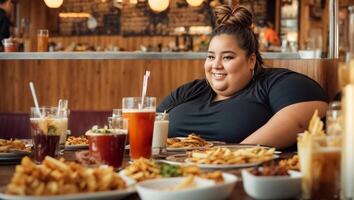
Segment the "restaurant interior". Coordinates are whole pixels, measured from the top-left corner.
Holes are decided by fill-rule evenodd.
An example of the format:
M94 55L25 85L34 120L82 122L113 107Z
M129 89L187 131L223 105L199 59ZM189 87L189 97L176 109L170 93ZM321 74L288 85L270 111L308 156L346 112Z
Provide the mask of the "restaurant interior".
M354 0L0 0L0 37L3 17L7 17L11 23L9 37L1 38L0 53L0 155L0 199L95 199L290 199L354 199L353 166L354 150ZM284 68L313 79L323 90L327 97L328 109L323 113L317 110L306 118L306 126L296 134L292 150L263 144L244 144L213 140L192 130L182 137L170 137L169 129L176 117L170 111L157 112L158 105L169 95L183 84L199 79L204 80L207 73L204 69L210 55L209 45L213 38L213 30L219 26L214 11L222 5L243 6L253 14L252 28L266 69ZM146 117L151 121L150 125L142 124L137 117ZM11 4L10 10L1 15L5 3ZM207 127L213 123L202 122Z

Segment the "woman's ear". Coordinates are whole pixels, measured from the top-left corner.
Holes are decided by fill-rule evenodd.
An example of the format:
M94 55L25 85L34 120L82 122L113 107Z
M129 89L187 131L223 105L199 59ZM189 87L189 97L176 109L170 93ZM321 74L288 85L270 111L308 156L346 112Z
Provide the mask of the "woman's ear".
M256 55L257 54L253 53L249 56L248 61L248 67L249 67L251 71L255 69L256 59Z

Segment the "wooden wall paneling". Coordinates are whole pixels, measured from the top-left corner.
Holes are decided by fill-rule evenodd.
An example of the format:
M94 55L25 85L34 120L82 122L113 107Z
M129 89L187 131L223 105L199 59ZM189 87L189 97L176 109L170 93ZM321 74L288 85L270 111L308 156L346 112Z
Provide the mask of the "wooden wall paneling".
M151 75L148 90L148 95L152 96L156 96L159 102L173 90L185 83L195 79L204 78L204 60L36 60L8 61L2 60L0 63L0 88L3 93L0 97L0 112L28 112L33 103L28 84L32 80L35 85L38 98L40 105L45 105L56 106L60 98L68 99L70 108L74 110L108 110L121 107L121 98L125 96L141 96L142 79L146 70L151 70ZM266 60L265 62L268 66L277 67L284 67L307 75L317 81L328 93L331 98L337 93L337 60L324 60Z

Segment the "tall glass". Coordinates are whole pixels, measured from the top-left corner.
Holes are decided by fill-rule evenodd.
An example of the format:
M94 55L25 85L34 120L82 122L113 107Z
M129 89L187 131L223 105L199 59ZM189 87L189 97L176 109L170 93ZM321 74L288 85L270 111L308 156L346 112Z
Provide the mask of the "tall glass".
M340 188L341 154L341 143L340 136L326 136L326 137L314 139L312 154L312 167L311 172L312 176L311 199L340 199Z
M48 47L49 31L46 29L40 29L39 31L38 29L37 36L37 51L40 52L46 52L48 51Z
M57 157L59 154L59 144L61 135L66 133L68 125L68 120L66 116L58 115L57 108L55 107L42 107L38 110L32 106L31 111L30 124L31 132L33 143L33 157L36 163L40 163L44 160L45 156Z
M169 114L167 113L156 113L155 121L154 124L153 139L152 146L153 154L156 155L162 153L166 146L167 136L168 138L169 119Z
M123 117L128 119L129 128L128 129L129 135L130 151L130 155L131 159L137 159L141 157L147 158L151 158L153 132L155 116L156 104L156 97L145 97L142 104L142 97L124 97L122 101L123 110Z

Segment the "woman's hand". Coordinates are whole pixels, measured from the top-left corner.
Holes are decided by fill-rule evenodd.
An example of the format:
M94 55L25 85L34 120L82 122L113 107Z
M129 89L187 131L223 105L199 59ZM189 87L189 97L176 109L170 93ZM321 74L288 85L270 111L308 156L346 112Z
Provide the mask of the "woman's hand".
M315 110L317 109L320 117L324 117L326 113L328 107L328 103L321 101L310 101L293 104L285 107L279 111L264 125L245 139L240 143L247 144L257 144L270 146L282 149L290 146L296 143L297 134L303 132L307 130L309 122Z

